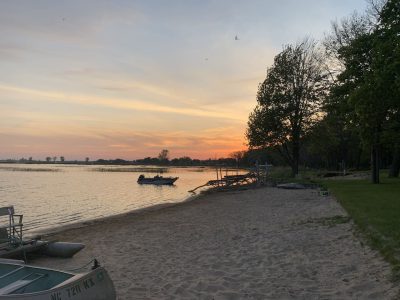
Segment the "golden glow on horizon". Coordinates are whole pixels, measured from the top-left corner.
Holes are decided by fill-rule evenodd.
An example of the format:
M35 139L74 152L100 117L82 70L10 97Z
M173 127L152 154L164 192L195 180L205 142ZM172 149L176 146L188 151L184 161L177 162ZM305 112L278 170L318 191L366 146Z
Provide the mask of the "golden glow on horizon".
M170 108L138 102L130 102L123 100L106 99L98 97L74 96L60 93L2 85L0 83L0 91L24 96L32 102L43 101L73 103L81 105L103 106L108 108L127 109L142 111L169 113L207 118L227 120L229 126L192 131L138 130L129 130L125 124L104 127L100 126L104 121L93 118L84 117L82 121L79 116L71 115L66 119L59 116L40 111L30 112L5 108L2 112L6 115L11 115L25 119L25 126L7 127L0 128L0 136L5 142L9 141L8 157L14 157L12 153L22 153L21 156L29 157L32 150L42 159L47 156L60 155L83 159L84 153L89 153L98 158L110 158L117 157L127 159L132 159L150 156L156 156L160 149L169 148L172 157L188 156L203 159L225 157L232 152L245 149L242 122L222 113ZM69 150L66 155L65 144L73 146L73 151ZM144 106L138 107L139 104Z
M101 135L88 136L77 134L80 128L74 128L75 134L62 135L55 132L45 135L35 135L20 133L9 135L0 133L2 140L6 142L13 140L13 143L9 143L10 158L21 158L12 155L12 153L25 153L24 157L34 156L37 159L42 159L47 156L64 156L68 159L83 159L87 156L94 158L121 158L128 159L143 158L148 156L156 157L161 149L169 149L172 158L186 156L203 159L225 157L235 151L246 149L245 148L241 134L234 136L226 134L233 132L230 130L220 130L215 136L211 136L209 132L203 132L196 134L189 135L181 132L121 132L117 133L113 132L108 132ZM66 153L65 144L74 145ZM33 152L37 153L36 156L29 154ZM59 130L66 130L62 126ZM91 153L91 155L86 155L83 153Z

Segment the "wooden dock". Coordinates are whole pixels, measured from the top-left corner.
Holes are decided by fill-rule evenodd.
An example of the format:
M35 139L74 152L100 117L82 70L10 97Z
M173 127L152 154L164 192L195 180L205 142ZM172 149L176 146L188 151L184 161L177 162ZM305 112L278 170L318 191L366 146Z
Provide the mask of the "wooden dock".
M257 179L257 178L256 174L255 174L251 172L245 174L239 175L227 175L222 177L221 179L213 180L208 181L206 184L199 186L194 189L189 191L189 192L193 193L197 190L203 187L207 187L208 186L213 188L222 187L226 187L239 186L246 185L254 183Z

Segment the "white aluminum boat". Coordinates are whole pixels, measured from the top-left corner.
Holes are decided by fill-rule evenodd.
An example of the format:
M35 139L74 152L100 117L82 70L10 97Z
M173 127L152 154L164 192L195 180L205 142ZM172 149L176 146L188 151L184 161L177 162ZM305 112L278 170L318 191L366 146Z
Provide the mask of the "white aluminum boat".
M77 274L70 272L26 265L21 261L3 259L5 260L0 260L0 299L42 300L46 299L51 300L61 300L65 299L84 300L111 300L116 299L116 294L114 286L106 270L102 267L98 265L96 260L91 271Z

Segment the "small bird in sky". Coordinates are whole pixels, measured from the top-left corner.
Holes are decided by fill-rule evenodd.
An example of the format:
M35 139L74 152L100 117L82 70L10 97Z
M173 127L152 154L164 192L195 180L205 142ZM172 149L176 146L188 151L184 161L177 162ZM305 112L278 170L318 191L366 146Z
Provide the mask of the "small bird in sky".
M235 40L239 40L238 36L236 34L235 39Z

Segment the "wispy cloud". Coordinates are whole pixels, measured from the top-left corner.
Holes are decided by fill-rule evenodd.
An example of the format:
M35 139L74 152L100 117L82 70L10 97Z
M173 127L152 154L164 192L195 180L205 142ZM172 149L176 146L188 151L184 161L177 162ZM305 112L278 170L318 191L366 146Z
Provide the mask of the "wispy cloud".
M230 115L226 115L223 113L215 111L210 111L203 109L177 108L149 103L140 100L114 99L82 95L67 94L62 92L46 91L37 90L33 89L2 85L0 83L0 90L10 92L21 94L30 97L30 101L42 101L46 98L46 101L59 102L74 103L82 105L102 106L117 109L125 110L148 111L169 113L203 117L212 118L221 118L236 121L243 121L239 116Z

